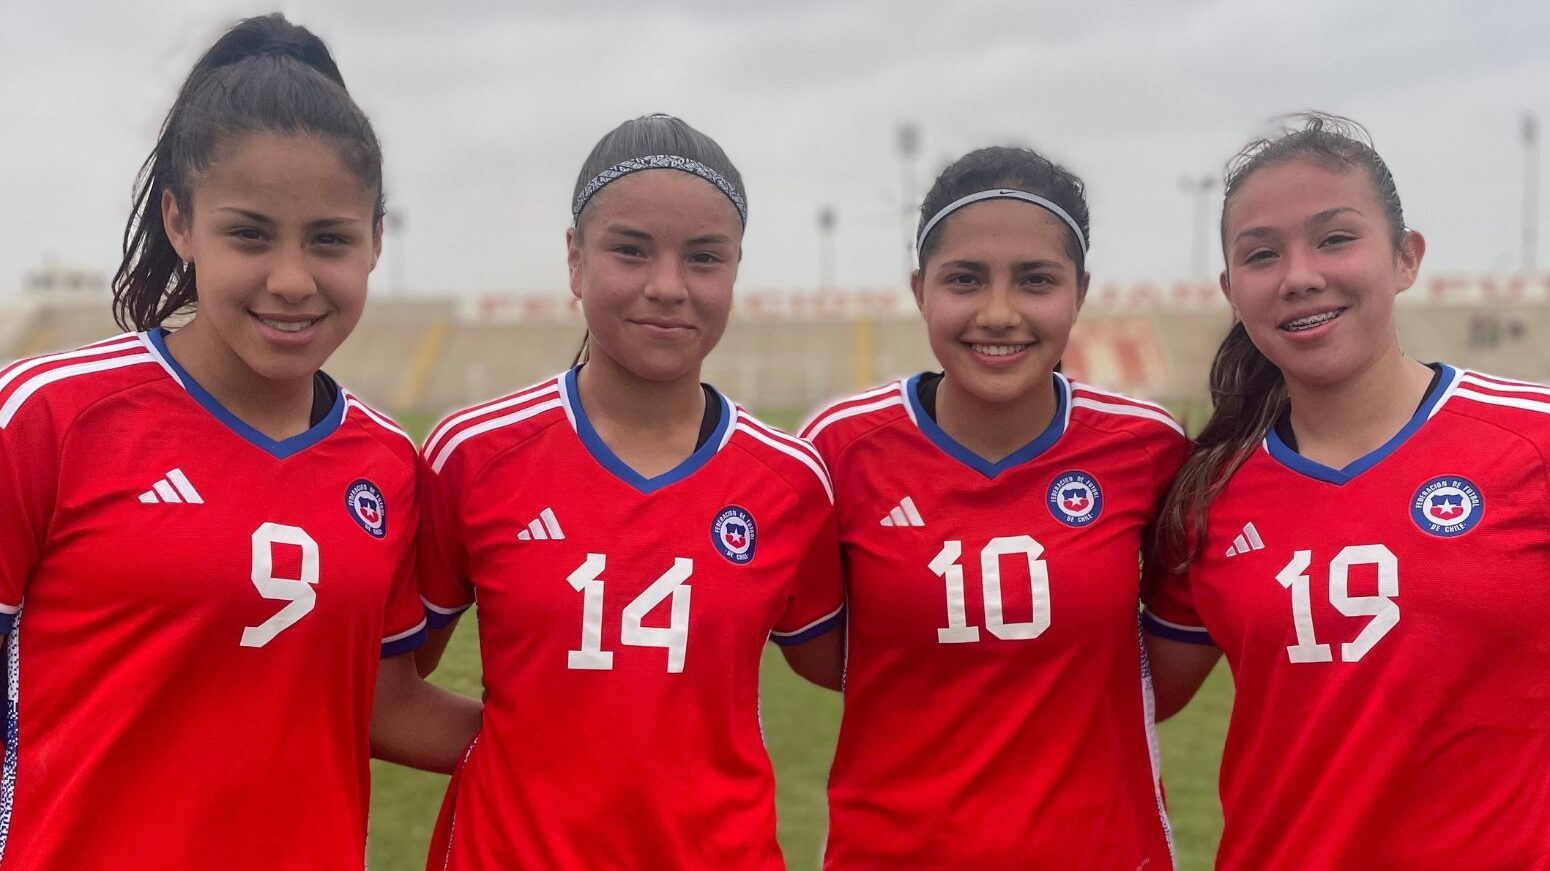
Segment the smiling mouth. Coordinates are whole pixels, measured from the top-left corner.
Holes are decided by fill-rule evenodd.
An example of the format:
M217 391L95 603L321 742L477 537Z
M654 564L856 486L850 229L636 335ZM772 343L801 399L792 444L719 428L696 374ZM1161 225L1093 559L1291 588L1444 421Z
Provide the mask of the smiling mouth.
M1344 306L1336 309L1288 321L1279 325L1280 330L1288 332L1299 332L1312 329L1334 320L1339 317L1347 310Z
M992 357L1009 356L1025 350L1030 347L1032 343L1009 344L990 344L968 343L971 350L983 355Z
M255 313L254 317L266 326L281 332L294 333L303 331L312 326L321 320L321 316L306 320L280 320L259 315Z

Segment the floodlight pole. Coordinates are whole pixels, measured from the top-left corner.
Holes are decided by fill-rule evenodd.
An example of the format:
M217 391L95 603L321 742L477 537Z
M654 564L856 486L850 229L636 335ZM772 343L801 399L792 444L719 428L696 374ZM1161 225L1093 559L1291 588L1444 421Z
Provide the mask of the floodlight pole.
M394 211L386 214L384 220L384 231L389 235L392 258L392 280L391 289L394 296L401 297L406 294L405 254L404 235L405 220L401 212Z
M1207 249L1208 242L1207 209L1210 194L1216 189L1217 181L1212 175L1202 175L1198 177L1181 176L1179 180L1179 188L1192 198L1193 214L1191 247L1192 277L1196 282L1204 282L1208 280L1206 263L1208 258Z
M834 233L836 222L836 213L833 206L826 204L820 208L817 217L819 236L819 248L818 271L820 292L835 289L836 275Z
M1521 134L1524 151L1524 165L1521 266L1524 277L1532 277L1536 271L1537 225L1538 209L1537 150L1538 130L1537 117L1532 113L1525 112L1522 119Z
M897 148L901 163L901 205L900 212L904 243L903 250L905 276L907 280L914 267L914 237L913 218L916 210L915 179L915 161L920 151L920 129L914 122L902 122L897 129Z

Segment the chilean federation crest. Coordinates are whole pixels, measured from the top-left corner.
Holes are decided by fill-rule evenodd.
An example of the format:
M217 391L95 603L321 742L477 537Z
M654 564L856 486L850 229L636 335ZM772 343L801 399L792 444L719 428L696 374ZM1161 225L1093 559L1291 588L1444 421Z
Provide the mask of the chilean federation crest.
M350 485L347 491L346 504L351 517L365 532L378 539L384 538L386 534L386 510L385 501L380 490L370 480L358 479Z
M1438 537L1448 538L1462 535L1477 525L1483 517L1483 501L1477 487L1467 479L1455 476L1442 476L1428 480L1417 491L1411 503L1411 518L1422 531Z
M721 555L734 564L745 565L752 561L754 554L756 539L756 527L754 519L746 509L733 505L720 510L712 525L711 536L714 546Z
M1047 496L1047 505L1055 519L1069 526L1078 527L1086 526L1096 520L1101 513L1103 505L1102 491L1097 481L1087 473L1073 470L1059 475L1050 486Z

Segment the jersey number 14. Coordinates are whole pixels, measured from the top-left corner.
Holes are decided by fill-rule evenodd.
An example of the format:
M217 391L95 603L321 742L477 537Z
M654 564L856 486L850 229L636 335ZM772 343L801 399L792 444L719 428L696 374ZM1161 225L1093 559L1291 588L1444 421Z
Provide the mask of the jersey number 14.
M680 558L623 609L620 643L627 646L664 648L667 652L667 673L683 672L687 643L692 589L686 583L693 571L693 559ZM614 653L602 649L602 633L605 580L601 577L606 565L606 555L589 553L584 563L567 577L569 584L583 595L582 634L580 649L568 651L568 668L574 670L612 670ZM648 627L641 622L649 612L669 598L671 618L668 627Z

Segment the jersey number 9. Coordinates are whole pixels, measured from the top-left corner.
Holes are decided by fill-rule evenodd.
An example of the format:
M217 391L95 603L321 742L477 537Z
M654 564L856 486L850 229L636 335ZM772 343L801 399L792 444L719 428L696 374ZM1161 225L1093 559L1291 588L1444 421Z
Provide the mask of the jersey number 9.
M302 528L266 522L252 533L251 581L263 598L288 602L282 609L259 625L244 628L240 644L244 647L260 648L265 646L283 631L300 620L314 609L317 597L313 588L319 581L320 565L319 546ZM299 578L274 578L273 556L275 544L295 546L301 549Z

